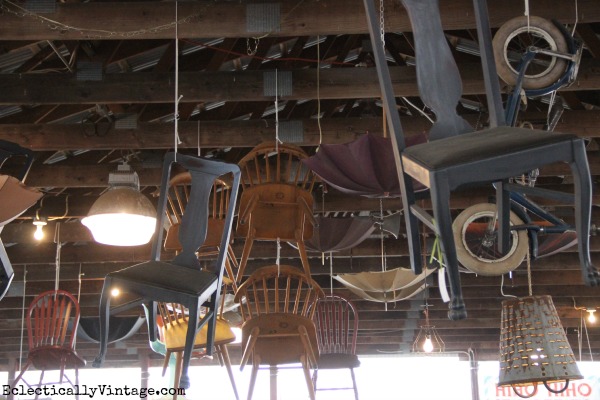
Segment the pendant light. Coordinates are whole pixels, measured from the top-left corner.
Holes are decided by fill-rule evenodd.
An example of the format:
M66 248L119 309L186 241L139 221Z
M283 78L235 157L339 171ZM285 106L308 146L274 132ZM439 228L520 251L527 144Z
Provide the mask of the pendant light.
M120 246L133 246L147 244L150 240L155 230L156 218L156 211L150 200L139 191L139 179L137 173L132 171L127 163L120 164L117 171L109 174L109 190L101 195L92 206L87 216L80 221L90 230L96 242L109 245Z
M502 301L502 313L500 347L500 372L498 386L512 386L515 393L521 397L530 397L536 394L538 383L542 383L551 393L560 393L566 390L570 381L583 378L577 367L576 361L554 305L550 296L531 296ZM521 386L535 386L531 391L516 390Z

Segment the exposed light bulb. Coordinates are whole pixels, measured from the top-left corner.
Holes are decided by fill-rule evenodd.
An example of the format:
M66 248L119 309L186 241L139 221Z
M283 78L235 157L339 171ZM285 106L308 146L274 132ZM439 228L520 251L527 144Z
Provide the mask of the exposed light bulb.
M43 226L41 225L37 225L33 236L34 236L35 239L39 241L43 239L44 237Z
M120 294L120 290L117 288L113 288L111 291L111 296L114 297L118 297Z
M433 352L434 346L430 335L426 335L425 340L422 347L424 352L429 353Z
M594 314L596 310L595 309L593 310L585 310L589 313L588 318L588 322L593 323L595 323L597 319L595 315Z
M47 223L44 217L44 219L43 219L36 215L36 216L33 221L33 225L37 227L33 235L35 239L39 241L43 239L44 237L43 227L48 224Z

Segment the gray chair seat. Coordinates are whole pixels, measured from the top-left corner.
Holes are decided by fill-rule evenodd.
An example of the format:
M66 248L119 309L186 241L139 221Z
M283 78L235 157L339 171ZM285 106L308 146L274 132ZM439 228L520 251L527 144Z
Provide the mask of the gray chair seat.
M217 276L213 273L201 270L175 265L167 262L157 261L148 261L107 274L115 284L120 280L124 280L128 282L134 282L159 289L175 291L191 295L198 295L203 293L213 285L217 285Z
M581 139L575 135L563 133L551 133L543 131L504 126L480 131L476 131L446 138L408 147L403 151L403 157L413 160L429 170L438 170L464 164L493 163L499 163L499 158L521 152L528 152L533 150L537 152L545 152L544 146L570 142ZM537 164L537 160L531 160Z

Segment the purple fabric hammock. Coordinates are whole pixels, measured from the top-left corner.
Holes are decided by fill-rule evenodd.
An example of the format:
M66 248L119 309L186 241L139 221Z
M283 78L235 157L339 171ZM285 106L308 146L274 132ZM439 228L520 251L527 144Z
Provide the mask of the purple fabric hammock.
M391 139L367 133L356 140L345 144L323 144L316 154L301 161L312 170L324 181L341 192L348 194L377 198L386 197L400 197L400 189ZM409 136L406 145L410 146L427 142L427 137L425 133Z

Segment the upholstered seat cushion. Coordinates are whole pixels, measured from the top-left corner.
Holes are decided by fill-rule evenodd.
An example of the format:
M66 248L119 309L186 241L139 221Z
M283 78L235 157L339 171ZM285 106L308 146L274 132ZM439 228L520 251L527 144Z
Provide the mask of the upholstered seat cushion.
M324 354L320 354L318 361L318 369L329 369L352 368L356 368L360 366L360 361L355 354L337 353L328 353Z
M548 145L571 141L580 139L574 134L552 133L544 131L504 126L464 134L433 141L408 147L403 151L403 158L407 158L430 170L438 170L458 165L474 163L485 160L492 161L498 157L542 147Z
M154 287L162 289L171 290L190 295L199 295L203 293L212 285L216 283L218 277L213 273L209 272L198 269L198 270L160 261L151 261L142 263L108 274L114 281L123 280L144 284L149 287Z
M188 326L187 319L179 318L178 320L170 322L165 326L161 326L161 336L165 343L167 350L172 351L183 351L185 343ZM222 345L234 342L236 337L227 321L221 318L217 318L216 323L215 336L214 341L215 345ZM197 333L194 344L194 348L202 347L206 347L208 326L206 323Z

